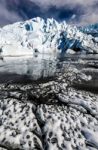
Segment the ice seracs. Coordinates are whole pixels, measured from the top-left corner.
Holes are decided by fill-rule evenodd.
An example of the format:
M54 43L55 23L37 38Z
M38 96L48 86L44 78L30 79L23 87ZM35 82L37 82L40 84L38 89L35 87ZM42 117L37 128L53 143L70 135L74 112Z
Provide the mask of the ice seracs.
M32 54L36 48L38 52L43 53L52 53L50 54L65 53L69 49L71 49L76 52L80 52L84 51L87 53L98 53L98 44L91 35L87 35L81 32L77 27L68 25L65 21L61 22L60 23L53 19L54 18L51 19L49 18L45 20L41 18L37 17L30 20L28 20L24 22L20 22L10 25L8 25L0 29L0 47L2 50L1 54L4 56L7 55L32 55Z
M79 27L80 31L82 31L84 33L91 35L95 37L98 37L98 23L94 23L96 24L92 24L87 26Z

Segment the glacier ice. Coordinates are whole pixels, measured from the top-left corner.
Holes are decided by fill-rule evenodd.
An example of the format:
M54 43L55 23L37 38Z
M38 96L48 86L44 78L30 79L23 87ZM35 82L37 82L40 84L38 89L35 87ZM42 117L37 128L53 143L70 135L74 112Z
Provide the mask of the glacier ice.
M82 31L84 33L91 35L95 37L98 37L98 23L94 23L96 24L92 24L87 26L79 27L80 31Z
M41 18L37 17L30 20L28 20L24 22L18 22L10 25L4 26L4 27L0 29L0 47L1 51L0 54L3 56L8 56L24 55L31 55L35 52L35 48L39 53L53 54L66 53L67 50L70 49L74 50L76 52L82 52L82 51L86 53L98 53L98 42L94 41L94 37L93 37L90 35L85 34L80 31L77 27L69 25L64 21L62 22L58 22L52 18L52 19L49 18L45 20Z

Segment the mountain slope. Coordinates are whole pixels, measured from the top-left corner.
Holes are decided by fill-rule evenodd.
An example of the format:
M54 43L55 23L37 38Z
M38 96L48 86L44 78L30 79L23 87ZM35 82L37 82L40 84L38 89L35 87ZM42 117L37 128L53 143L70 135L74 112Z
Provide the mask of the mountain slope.
M43 19L38 17L24 22L20 22L10 25L8 25L0 29L0 47L1 55L5 56L6 55L31 55L34 53L32 52L49 53L63 53L67 52L68 49L72 49L76 52L96 53L98 53L98 43L94 41L94 37L90 36L92 35L87 35L78 30L76 27L72 26L69 25L64 22L58 23L56 20L52 19L43 20Z

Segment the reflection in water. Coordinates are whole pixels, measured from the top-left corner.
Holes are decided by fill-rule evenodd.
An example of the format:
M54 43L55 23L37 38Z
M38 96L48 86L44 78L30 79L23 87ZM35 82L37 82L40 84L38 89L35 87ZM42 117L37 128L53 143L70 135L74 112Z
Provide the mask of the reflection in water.
M32 76L33 79L37 79L43 77L43 78L45 77L52 76L54 75L56 71L56 67L57 61L55 57L51 55L47 55L44 57L43 58L42 54L38 56L38 57L27 60L27 66L28 70L27 74L31 76Z
M1 60L0 63L0 74L2 73L6 73L22 75L26 75L33 79L37 79L42 77L45 78L43 77L48 77L49 75L49 77L54 75L57 69L57 61L58 63L56 56L51 55L47 54L36 54L36 57L35 55L33 56L28 56L12 57L4 57L4 61Z
M68 66L72 65L73 69L76 68L79 70L82 70L83 73L92 76L92 80L88 83L86 83L90 86L92 85L96 85L97 88L98 86L98 69L94 69L96 68L92 67L97 64L98 60L98 55L69 55L63 56L63 57L50 54L43 54L35 53L34 55L26 56L8 57L4 57L2 61L2 59L0 59L0 83L3 82L9 81L22 82L26 81L27 83L28 79L29 79L31 83L31 80L36 80L41 78L41 82L43 78L56 76L59 71L61 73L65 72L66 67L70 67ZM95 61L96 63L94 63ZM93 62L93 65L92 64ZM27 78L27 81L26 80Z

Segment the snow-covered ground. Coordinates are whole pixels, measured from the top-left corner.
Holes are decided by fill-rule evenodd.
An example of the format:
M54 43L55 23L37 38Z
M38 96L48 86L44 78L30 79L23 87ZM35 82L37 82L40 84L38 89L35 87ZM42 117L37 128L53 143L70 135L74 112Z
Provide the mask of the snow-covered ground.
M37 82L26 84L14 84L10 83L0 84L0 135L1 133L0 140L0 145L8 149L31 150L64 150L97 150L98 148L98 95L91 92L90 91L80 90L73 87L73 83L78 83L79 86L84 80L87 84L92 80L92 76L84 74L83 66L85 65L83 60L76 63L83 65L79 70L74 60L70 64L66 62L64 64L63 70L57 72L55 78L53 78L49 81L48 79L41 84L42 80Z

